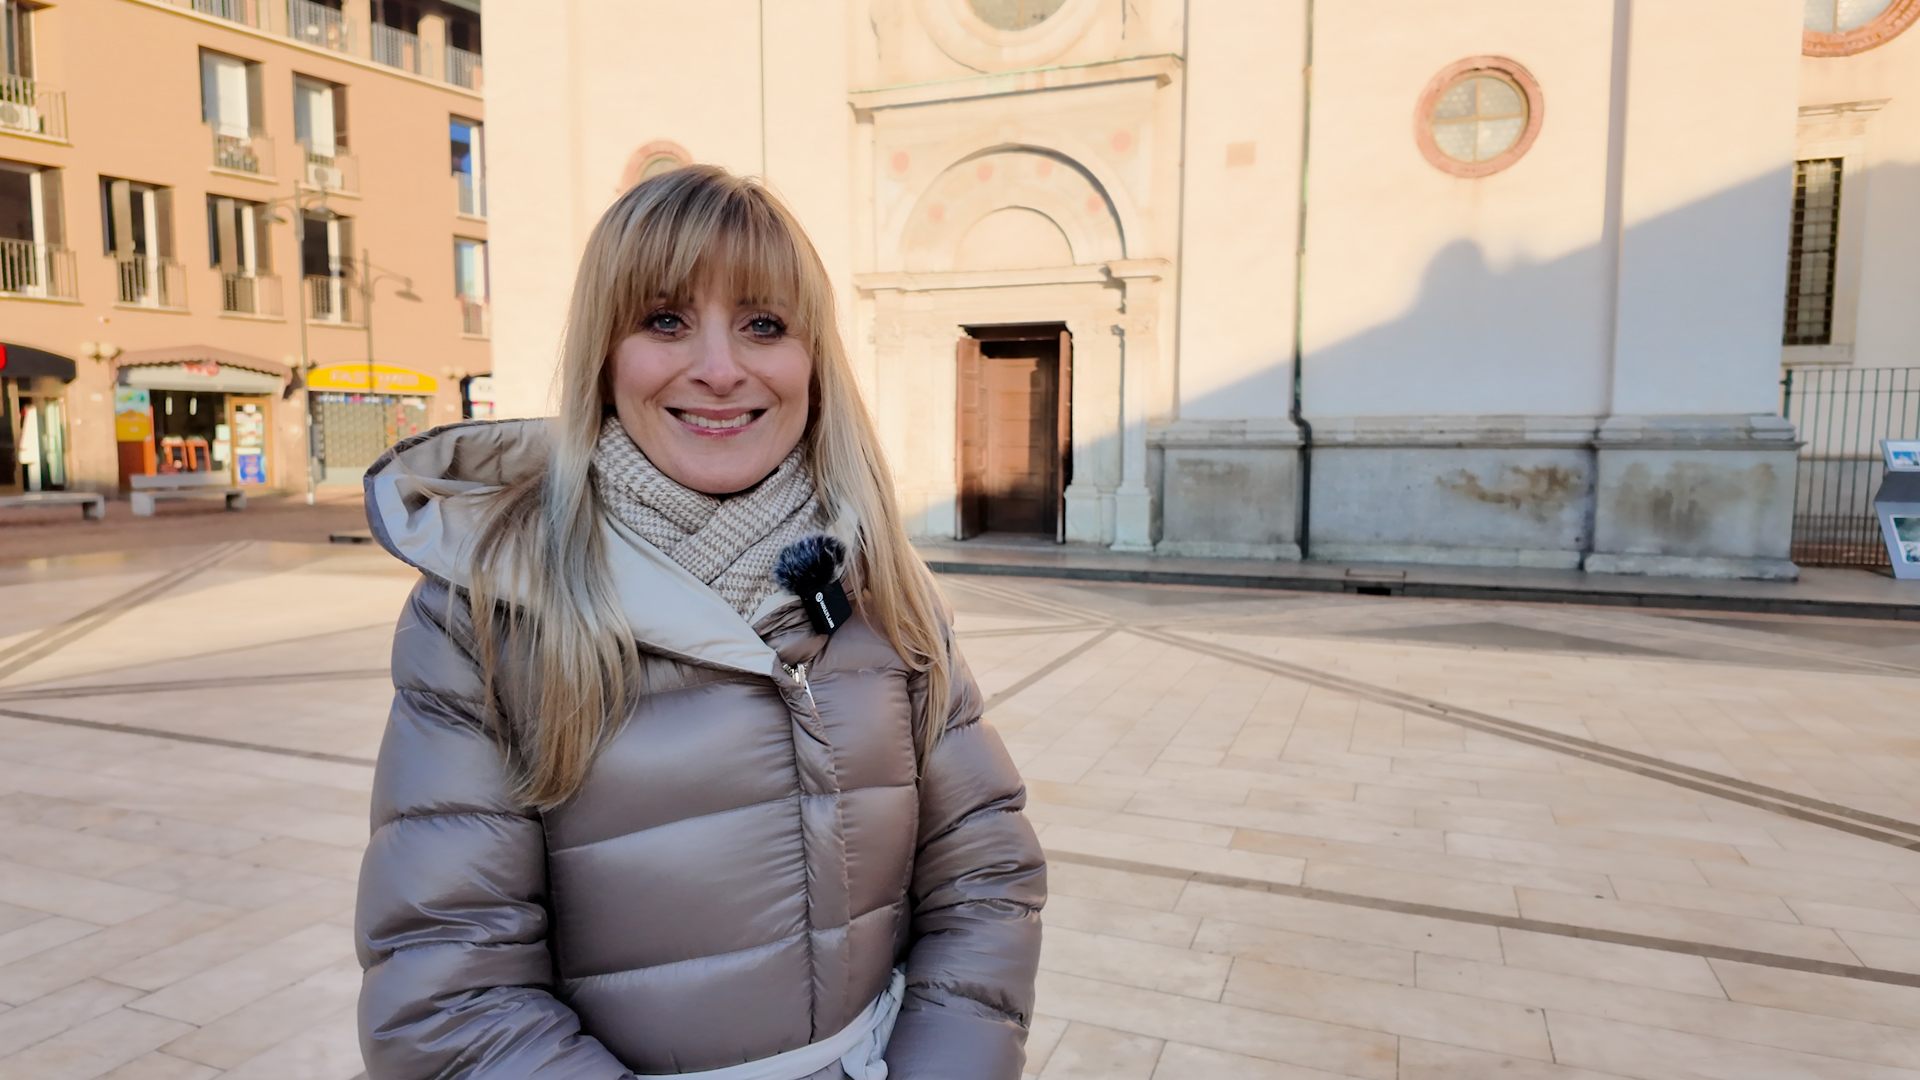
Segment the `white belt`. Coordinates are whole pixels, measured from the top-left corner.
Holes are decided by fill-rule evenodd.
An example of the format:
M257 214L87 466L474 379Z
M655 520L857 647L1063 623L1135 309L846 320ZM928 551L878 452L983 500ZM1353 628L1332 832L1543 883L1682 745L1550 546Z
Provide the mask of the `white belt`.
M717 1069L689 1073L637 1075L635 1080L803 1080L838 1061L850 1080L886 1080L888 1068L883 1058L904 994L905 968L895 968L888 986L851 1023L837 1033L819 1041L769 1057Z

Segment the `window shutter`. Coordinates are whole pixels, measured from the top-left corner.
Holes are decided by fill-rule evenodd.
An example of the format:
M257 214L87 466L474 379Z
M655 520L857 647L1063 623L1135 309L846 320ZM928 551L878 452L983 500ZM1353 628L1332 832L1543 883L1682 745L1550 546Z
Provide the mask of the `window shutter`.
M106 202L105 225L107 254L120 258L130 258L135 252L135 235L132 218L131 184L124 180L108 180L106 184Z
M253 262L252 267L257 273L268 274L273 273L273 264L271 254L271 229L260 223L262 207L250 204L246 209L247 221L252 239Z
M224 273L236 273L239 268L239 247L237 243L235 201L226 197L213 198L215 227L213 261Z
M259 135L264 133L264 121L265 111L262 81L262 65L258 63L247 63L246 71L249 135Z
M156 255L162 259L174 259L173 216L173 195L172 188L154 188L154 200L156 220L155 231L158 237L159 250Z
M65 247L64 228L64 204L62 186L62 170L49 168L39 171L41 204L39 225L41 232L40 241L51 246Z
M337 221L339 245L338 249L332 253L337 260L337 264L340 268L338 276L351 280L355 278L356 252L352 219L342 218Z
M217 63L215 55L204 50L199 53L201 68L202 117L203 123L217 123L220 118L219 101L219 81Z
M338 152L346 152L349 148L347 103L346 88L342 86L332 86L329 96L332 113L333 139Z

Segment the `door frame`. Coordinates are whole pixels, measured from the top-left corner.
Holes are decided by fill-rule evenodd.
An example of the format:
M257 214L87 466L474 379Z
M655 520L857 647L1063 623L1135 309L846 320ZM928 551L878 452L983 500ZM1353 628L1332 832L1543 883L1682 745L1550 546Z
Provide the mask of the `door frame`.
M956 539L967 540L986 531L986 495L983 489L987 455L985 433L986 412L983 343L991 341L1030 341L1055 343L1057 351L1054 374L1055 410L1055 444L1050 495L1054 505L1056 543L1065 543L1067 487L1072 483L1072 333L1065 322L964 325L956 342L955 387L956 413L955 472L956 490Z

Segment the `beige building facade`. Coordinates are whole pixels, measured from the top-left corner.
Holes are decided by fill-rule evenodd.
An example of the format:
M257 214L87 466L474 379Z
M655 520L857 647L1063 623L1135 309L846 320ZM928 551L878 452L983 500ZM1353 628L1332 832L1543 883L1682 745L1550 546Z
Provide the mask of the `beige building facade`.
M919 535L1014 533L1170 554L1442 563L1720 576L1789 577L1798 439L1780 412L1782 364L1914 364L1920 209L1920 37L1915 0L1814 4L1799 0L1420 0L1185 0L713 0L581 0L495 13L490 86L502 409L529 415L546 410L572 266L597 215L629 183L694 159L762 176L799 212L841 290L842 319ZM1849 177L1824 232L1816 158ZM1824 314L1789 334L1786 310Z
M311 482L351 482L387 443L471 412L472 378L491 371L479 3L280 0L4 0L0 132L0 491L123 490L140 474L200 473L258 491L301 490Z

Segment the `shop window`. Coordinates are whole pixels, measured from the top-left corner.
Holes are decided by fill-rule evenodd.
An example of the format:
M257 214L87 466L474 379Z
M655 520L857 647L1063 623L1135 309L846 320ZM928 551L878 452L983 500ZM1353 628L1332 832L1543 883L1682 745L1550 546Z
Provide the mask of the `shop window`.
M478 121L464 119L456 116L450 119L451 170L456 183L458 213L474 216L486 216L486 207L483 138L483 125Z
M1543 118L1543 100L1538 84L1520 64L1498 57L1475 57L1455 63L1438 74L1428 85L1416 108L1415 123L1416 141L1427 160L1442 171L1465 178L1477 178L1503 170L1524 156L1538 134Z
M1783 343L1787 345L1822 345L1831 343L1836 259L1842 173L1840 158L1801 160L1796 166Z
M1803 54L1821 57L1846 56L1873 48L1895 37L1920 18L1920 0L1805 0L1803 29Z
M1041 23L1056 13L1064 5L1064 0L970 0L973 11L980 19L996 29L1014 31L1023 30Z

